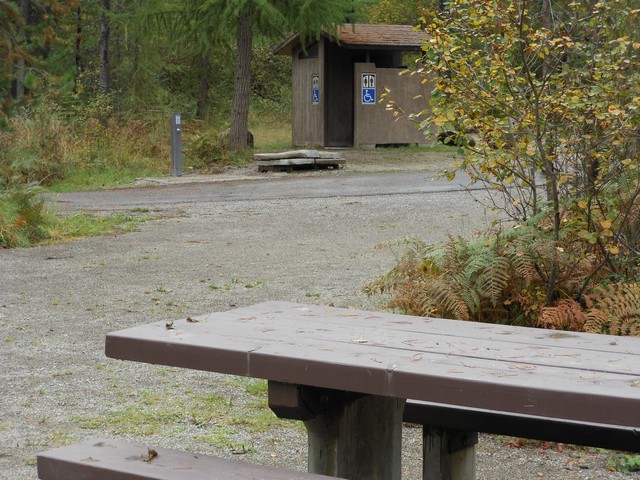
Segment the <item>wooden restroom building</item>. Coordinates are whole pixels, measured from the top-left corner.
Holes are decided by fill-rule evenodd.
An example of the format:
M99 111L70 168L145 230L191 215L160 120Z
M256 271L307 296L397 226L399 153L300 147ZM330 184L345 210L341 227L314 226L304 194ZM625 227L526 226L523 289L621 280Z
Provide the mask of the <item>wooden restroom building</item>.
M427 137L407 119L396 119L386 108L386 102L380 103L380 97L387 87L391 92L390 97L402 108L410 112L423 110L429 98L429 85L422 85L420 76L398 75L407 66L403 64L403 52L420 52L427 35L422 31L416 31L412 26L388 25L346 24L338 28L337 37L323 35L307 44L304 49L299 35L293 35L276 48L276 54L292 55L292 144L299 147L368 147L409 144L425 145L433 142L431 135Z

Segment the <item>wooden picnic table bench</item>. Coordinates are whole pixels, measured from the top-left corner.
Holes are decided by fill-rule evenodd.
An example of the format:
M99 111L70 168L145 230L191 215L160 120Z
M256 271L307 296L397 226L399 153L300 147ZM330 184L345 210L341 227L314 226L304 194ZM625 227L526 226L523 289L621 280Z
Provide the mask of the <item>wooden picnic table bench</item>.
M425 424L424 480L465 480L474 478L477 431L563 441L640 452L640 339L636 338L553 331L278 302L267 303L175 321L168 329L166 322L156 322L107 334L106 355L113 358L267 379L269 384L269 405L278 416L304 420L309 439L309 472L351 479L400 479L402 420Z
M50 450L39 455L37 461L39 480L225 480L328 480L330 477L255 465L249 463L161 448L151 448L146 445L138 445L117 440L100 438L87 440L81 443Z

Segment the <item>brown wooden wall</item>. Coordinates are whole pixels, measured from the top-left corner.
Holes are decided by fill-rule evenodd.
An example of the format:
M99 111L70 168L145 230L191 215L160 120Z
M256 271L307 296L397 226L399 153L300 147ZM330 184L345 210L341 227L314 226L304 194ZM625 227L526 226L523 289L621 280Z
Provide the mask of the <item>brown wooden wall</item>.
M317 58L310 58L298 59L300 49L296 49L293 54L292 81L292 91L293 95L292 102L292 145L305 147L324 146L324 138L325 96L324 65L322 60L324 53L324 42L320 41ZM318 75L320 80L320 104L312 105L312 75Z
M293 53L292 144L299 147L336 147L369 146L393 144L430 144L434 142L433 134L427 137L406 119L396 119L386 108L386 102L363 106L361 96L361 73L375 73L377 80L377 101L384 90L385 86L391 90L391 97L401 107L409 112L416 112L428 107L429 87L421 84L419 76L399 75L403 68L377 68L376 65L399 64L401 57L397 52L359 50L341 48L322 37L319 42L312 58L307 58L298 47ZM312 75L318 75L320 82L319 88L320 100L318 106L312 103ZM371 58L371 63L364 63L366 58ZM425 98L418 100L414 98L421 95Z
M372 63L356 63L354 69L355 100L354 105L354 146L370 146L392 144L413 144L424 145L433 143L433 135L426 137L420 130L416 129L413 122L403 118L394 118L391 112L386 110L386 102L379 103L380 98L386 86L391 92L389 98L394 100L401 108L408 112L418 112L427 107L430 94L428 86L422 85L419 76L399 75L403 68L378 68ZM376 73L376 92L377 96L375 105L363 105L361 95L361 73ZM415 97L422 94L423 99L415 100Z

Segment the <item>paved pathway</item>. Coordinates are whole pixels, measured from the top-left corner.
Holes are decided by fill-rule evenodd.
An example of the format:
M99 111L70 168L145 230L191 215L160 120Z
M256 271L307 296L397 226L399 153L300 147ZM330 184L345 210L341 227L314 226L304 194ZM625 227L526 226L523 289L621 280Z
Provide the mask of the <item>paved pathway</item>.
M317 176L302 176L294 174L274 177L251 177L244 179L235 177L225 180L212 175L209 182L199 177L191 183L189 177L161 180L154 186L150 186L55 194L51 196L62 211L75 210L107 210L165 205L169 204L231 201L345 197L357 197L405 194L417 194L459 191L464 189L459 182L449 182L444 179L434 179L434 172L419 172L353 173L329 173Z

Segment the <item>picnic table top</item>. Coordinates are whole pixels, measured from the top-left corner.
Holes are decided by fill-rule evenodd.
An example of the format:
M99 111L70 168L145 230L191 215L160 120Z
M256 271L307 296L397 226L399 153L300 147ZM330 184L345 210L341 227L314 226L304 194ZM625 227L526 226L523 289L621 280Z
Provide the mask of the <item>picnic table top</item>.
M640 427L640 338L544 330L280 302L266 302L252 306L179 320L171 323L160 321L107 334L106 355L112 358L202 370L347 391L594 423Z

